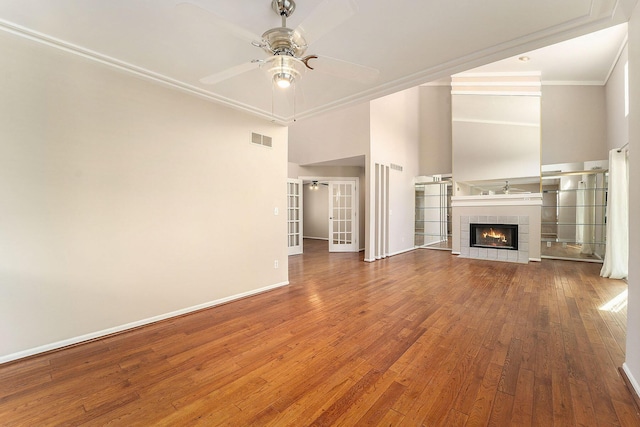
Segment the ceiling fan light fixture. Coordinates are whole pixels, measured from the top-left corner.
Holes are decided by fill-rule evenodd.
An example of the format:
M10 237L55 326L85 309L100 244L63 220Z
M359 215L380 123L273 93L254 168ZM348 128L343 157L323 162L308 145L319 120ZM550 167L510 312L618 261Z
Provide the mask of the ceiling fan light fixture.
M263 63L262 67L266 69L273 82L280 88L285 89L289 87L301 76L305 69L304 62L292 56L284 55L274 55Z
M274 83L275 82L279 88L285 89L289 87L293 82L294 81L294 77L290 74L286 73L278 73L273 76Z

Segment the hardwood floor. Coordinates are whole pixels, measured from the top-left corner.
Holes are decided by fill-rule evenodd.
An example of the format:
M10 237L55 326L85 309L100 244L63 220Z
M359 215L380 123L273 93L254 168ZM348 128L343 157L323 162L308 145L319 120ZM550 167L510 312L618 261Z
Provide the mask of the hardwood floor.
M328 254L325 241L307 241L304 255L290 258L290 286L69 349L0 366L0 425L28 425L261 425L508 426L640 426L640 417L617 369L624 361L626 306L615 312L599 308L627 289L625 282L598 277L600 265L550 260L525 265L461 259L445 251L417 250L373 263L362 263L362 254Z

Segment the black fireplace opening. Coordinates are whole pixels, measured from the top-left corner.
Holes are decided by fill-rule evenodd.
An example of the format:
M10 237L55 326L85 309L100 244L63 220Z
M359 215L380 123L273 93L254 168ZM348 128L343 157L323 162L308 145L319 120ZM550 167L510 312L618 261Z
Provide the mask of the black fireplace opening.
M514 224L484 224L470 223L470 247L476 247L514 250L518 250L518 225Z

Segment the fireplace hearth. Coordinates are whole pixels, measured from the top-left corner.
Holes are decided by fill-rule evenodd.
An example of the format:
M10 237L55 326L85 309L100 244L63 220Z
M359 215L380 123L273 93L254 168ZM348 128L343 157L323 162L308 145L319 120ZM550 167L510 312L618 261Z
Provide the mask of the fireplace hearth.
M518 250L518 224L489 224L471 223L469 236L470 240L470 247L489 248L511 250Z

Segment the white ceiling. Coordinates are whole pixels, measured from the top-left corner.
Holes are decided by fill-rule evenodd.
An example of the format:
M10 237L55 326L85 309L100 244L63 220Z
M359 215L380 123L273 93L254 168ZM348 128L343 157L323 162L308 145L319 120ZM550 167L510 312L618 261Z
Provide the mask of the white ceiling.
M305 21L317 38L311 44L306 54L318 54L317 70L307 72L293 91L274 90L263 70L247 64L253 59L264 59L268 54L249 43L267 29L280 26L280 19L271 9L269 0L188 0L3 0L0 4L0 29L98 60L195 94L283 123L307 117L341 106L372 99L568 39L625 22L637 0L485 0L481 2L470 0L445 1L385 0L297 0L297 9L287 24L292 28ZM617 46L609 49L594 38L578 49L584 54L580 67L560 49L548 67L550 79L558 81L581 80L596 82L605 80L612 61L602 65L597 58L611 58L611 49L618 52L621 30L614 30ZM329 63L322 58L332 58L357 64L378 71L375 81L367 82L338 77L318 70ZM200 78L238 67L246 71L211 85L201 83ZM525 67L537 67L538 57L534 51ZM323 16L322 27L313 29L313 20ZM574 73L583 66L590 71L583 75Z
M543 84L568 84L601 85L605 84L615 64L627 38L627 23L618 25L538 49L520 54L467 71L471 73L504 73L527 72L540 72ZM522 57L529 58L523 62Z

